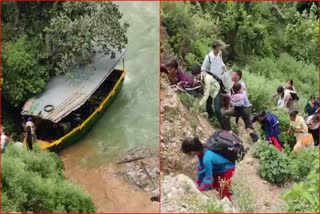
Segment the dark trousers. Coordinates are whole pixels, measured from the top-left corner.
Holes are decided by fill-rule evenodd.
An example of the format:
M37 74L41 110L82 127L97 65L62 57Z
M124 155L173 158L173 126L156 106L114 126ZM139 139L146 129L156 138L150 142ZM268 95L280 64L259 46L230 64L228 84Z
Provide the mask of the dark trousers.
M320 145L319 144L319 129L314 130L310 129L309 128L309 133L311 133L313 137L315 147L316 146Z
M35 139L35 135L32 135L31 132L27 132L27 135L26 140L27 146L29 150L33 150L33 140Z
M221 103L222 105L221 98L221 90L213 100L211 96L208 97L206 104L206 110L210 118L211 118L215 115L217 118L221 128L223 129L223 124L224 126L223 119L221 111ZM214 109L213 111L212 104L214 105Z
M225 130L229 131L231 130L231 126L230 117L232 116L237 118L240 117L242 118L245 124L245 129L247 129L249 128L254 131L254 132L250 134L251 139L252 137L253 142L256 142L259 138L255 131L255 130L251 122L250 116L252 111L251 107L243 107L239 108L235 107L237 108L231 108L225 111L223 115L224 127Z

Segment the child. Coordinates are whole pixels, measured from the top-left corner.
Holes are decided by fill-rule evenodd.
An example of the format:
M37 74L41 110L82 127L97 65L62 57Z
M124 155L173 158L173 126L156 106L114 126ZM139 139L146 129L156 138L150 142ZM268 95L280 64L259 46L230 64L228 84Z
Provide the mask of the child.
M256 134L253 126L250 119L251 111L251 107L247 104L249 104L249 101L247 96L243 89L242 84L238 82L234 84L233 88L231 90L230 100L232 107L231 108L224 111L223 114L224 116L229 117L233 116L235 117L239 117L241 116L245 124L245 128L246 130L250 129L249 132L253 142L257 142L259 139L258 135Z

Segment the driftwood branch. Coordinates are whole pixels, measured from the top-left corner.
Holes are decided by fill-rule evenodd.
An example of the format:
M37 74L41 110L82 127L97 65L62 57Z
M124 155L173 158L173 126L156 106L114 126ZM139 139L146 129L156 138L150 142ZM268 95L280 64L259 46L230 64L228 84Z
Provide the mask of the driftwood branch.
M131 158L133 159L124 160L116 163L119 164L120 164L132 162L142 159L146 158L144 157L137 157L135 158Z
M150 180L153 186L153 187L155 191L156 187L153 180L151 176L145 167L146 164L144 162L140 161L142 167L144 171Z

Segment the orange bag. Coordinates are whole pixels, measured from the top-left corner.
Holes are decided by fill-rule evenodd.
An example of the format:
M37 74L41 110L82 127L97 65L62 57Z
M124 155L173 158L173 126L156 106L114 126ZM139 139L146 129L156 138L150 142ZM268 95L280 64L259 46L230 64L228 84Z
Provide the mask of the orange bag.
M307 146L313 144L313 138L312 134L307 134L303 136L300 138L300 140L301 144Z

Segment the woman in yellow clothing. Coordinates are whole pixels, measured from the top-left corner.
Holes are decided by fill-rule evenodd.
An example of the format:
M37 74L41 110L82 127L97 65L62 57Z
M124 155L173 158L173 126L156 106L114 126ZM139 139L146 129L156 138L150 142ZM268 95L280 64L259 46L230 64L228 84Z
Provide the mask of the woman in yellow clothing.
M308 133L308 128L306 123L303 117L299 115L298 116L298 111L293 111L291 112L290 113L290 127L287 133L290 134L291 130L292 129L296 138L296 143L293 149L294 152L296 152L300 150L305 147L309 146L313 144L313 139L312 135Z

